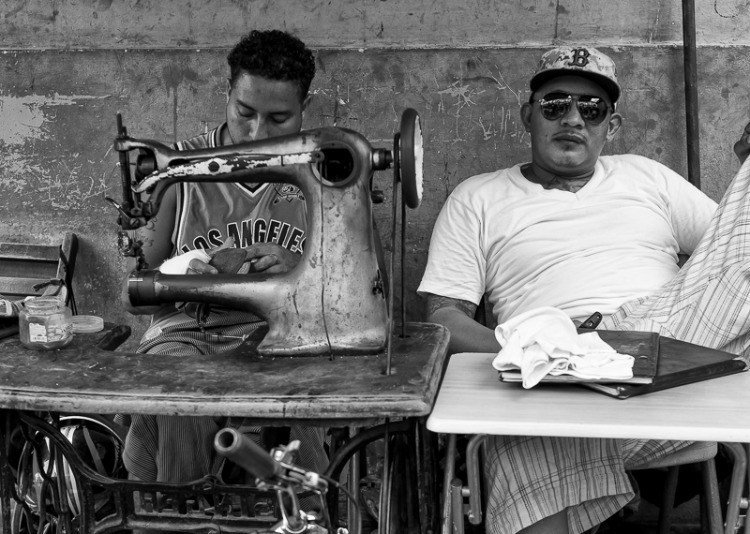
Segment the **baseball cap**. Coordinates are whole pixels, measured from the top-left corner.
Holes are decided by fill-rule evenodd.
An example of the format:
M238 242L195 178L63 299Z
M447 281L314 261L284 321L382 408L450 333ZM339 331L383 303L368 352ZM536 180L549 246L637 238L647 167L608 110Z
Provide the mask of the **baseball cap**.
M564 75L577 75L591 79L602 86L609 96L613 104L617 101L621 93L621 89L617 81L615 64L611 58L605 54L592 47L580 46L561 46L548 51L542 56L536 72L530 80L530 90L535 91L546 82L556 77Z

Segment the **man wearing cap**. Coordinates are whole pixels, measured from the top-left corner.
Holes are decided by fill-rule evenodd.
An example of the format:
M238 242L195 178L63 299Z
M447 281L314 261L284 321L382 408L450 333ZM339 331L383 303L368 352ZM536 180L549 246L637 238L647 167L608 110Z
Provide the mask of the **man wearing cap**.
M743 165L719 206L683 178L656 161L637 155L600 156L605 143L615 136L623 120L614 107L621 93L612 59L592 47L560 47L545 53L530 83L531 97L521 108L521 119L531 138L531 162L469 178L456 187L441 210L432 235L427 268L417 292L427 297L429 320L446 326L451 332L451 352L497 352L501 348L493 331L472 319L484 294L498 324L542 306L554 306L579 323L598 311L604 315L602 329L655 331L671 337L744 355L750 346L750 279L742 265L750 250L750 164ZM490 488L486 526L489 533L538 532L583 532L607 519L635 497L626 470L659 458L686 446L687 442L499 436L488 442L486 463ZM750 127L734 149L742 163L750 150ZM691 254L691 259L681 270L678 266L678 253ZM708 328L704 315L715 319Z

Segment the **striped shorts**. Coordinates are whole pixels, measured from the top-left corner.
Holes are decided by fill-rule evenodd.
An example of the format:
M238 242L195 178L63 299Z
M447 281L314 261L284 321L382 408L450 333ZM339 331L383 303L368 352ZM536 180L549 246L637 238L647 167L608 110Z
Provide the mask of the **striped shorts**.
M567 509L570 533L580 533L600 523L626 505L636 495L625 470L662 457L685 446L689 442L526 437L496 437L487 443L487 470L489 491L486 529L493 534L514 533L546 517ZM701 242L678 274L656 294L629 302L601 322L600 329L647 331L722 350L750 358L750 157L743 165L728 188Z

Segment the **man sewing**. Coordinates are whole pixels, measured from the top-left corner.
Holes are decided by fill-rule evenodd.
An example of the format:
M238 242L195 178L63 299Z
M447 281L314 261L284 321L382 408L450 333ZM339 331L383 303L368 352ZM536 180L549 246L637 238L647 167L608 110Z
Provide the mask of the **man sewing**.
M531 138L532 162L470 178L457 186L447 200L435 224L425 274L418 291L427 297L429 320L446 326L451 332L451 352L496 352L501 348L492 330L472 320L480 300L485 293L498 324L541 306L554 306L579 323L598 311L605 316L600 328L659 332L668 336L746 356L750 342L750 289L743 260L750 252L748 221L750 217L750 164L743 165L719 206L677 174L655 161L636 155L600 156L603 146L615 136L623 119L614 109L621 92L612 60L592 47L561 47L545 53L530 83L531 97L521 108L521 119ZM625 470L662 457L686 446L686 442L525 437L496 437L487 444L487 465L490 490L485 528L492 533L584 532L623 508L635 495ZM747 156L750 125L734 150L743 162ZM691 254L691 260L679 270L678 253Z
M288 184L186 183L174 185L166 190L158 214L140 234L145 258L150 267L172 274L217 273L222 267L211 264L214 251L233 245L246 251L240 271L279 273L288 271L299 261L306 233L306 203L298 188ZM300 132L304 111L310 99L309 90L315 71L315 62L312 52L297 38L278 30L251 32L234 47L227 57L230 71L227 88L226 122L213 130L177 144L179 150L211 148ZM124 461L131 477L148 481L185 482L217 472L219 462L213 450L213 437L223 422L206 417L133 416L124 451ZM180 355L222 353L238 348L245 338L265 327L265 323L251 313L214 307L207 313L188 304L170 304L159 307L133 307L124 293L124 305L134 314L155 314L138 350L174 360L175 372L180 370ZM295 427L292 437L302 440L299 463L320 470L327 464L319 431ZM284 227L286 231L271 231L275 226Z

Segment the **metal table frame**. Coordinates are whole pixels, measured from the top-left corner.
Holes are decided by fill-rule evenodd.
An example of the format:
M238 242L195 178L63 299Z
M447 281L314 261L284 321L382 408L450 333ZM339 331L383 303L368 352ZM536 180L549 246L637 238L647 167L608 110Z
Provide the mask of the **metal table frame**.
M381 521L393 525L404 511L391 509L405 495L419 491L418 510L409 512L410 533L434 530L438 521L436 484L434 480L436 462L430 445L434 436L423 429L441 380L449 336L442 326L426 323L407 323L404 336L394 336L391 352L391 374L385 374L385 354L362 356L264 358L246 349L220 355L179 357L180 373L175 373L175 362L166 357L113 351L129 334L128 329L111 325L100 335L79 335L69 347L55 351L41 352L25 350L16 337L0 341L0 350L4 356L0 369L0 405L5 445L0 452L3 526L10 527L10 502L15 492L15 482L7 454L9 429L19 423L26 426L27 437L41 431L61 456L75 455L52 425L29 413L89 413L106 414L125 413L244 417L260 425L287 426L296 423L362 429L340 443L327 471L330 476L340 476L345 464L370 442L384 438L389 442L381 502ZM126 528L175 529L216 529L246 533L256 519L246 513L247 506L237 506L237 498L255 499L253 487L226 486L211 477L185 485L105 479L74 457L73 463L84 495L95 485L116 492L117 513L105 519L96 518L90 503L85 503L78 518L66 511L63 487L57 505L73 532L108 532ZM173 509L152 509L157 494L173 493ZM406 466L413 479L403 480L398 470ZM223 506L229 493L235 496L234 507ZM356 524L349 532L358 532Z
M525 390L520 385L500 382L491 364L494 353L458 353L450 357L433 410L425 425L430 431L449 435L442 501L441 533L462 532L463 515L481 520L479 486L470 480L468 488L454 481L454 460L457 454L456 439L459 435L476 436L468 442L467 456L473 457L476 465L477 450L484 435L558 436L567 437L664 439L726 442L736 463L728 503L725 532L733 532L738 518L744 481L748 475L747 446L742 444L750 443L750 425L746 413L750 398L750 375L746 372L695 383L621 400L575 385L544 385ZM464 496L469 498L469 506L463 503ZM750 522L745 531L750 532Z

